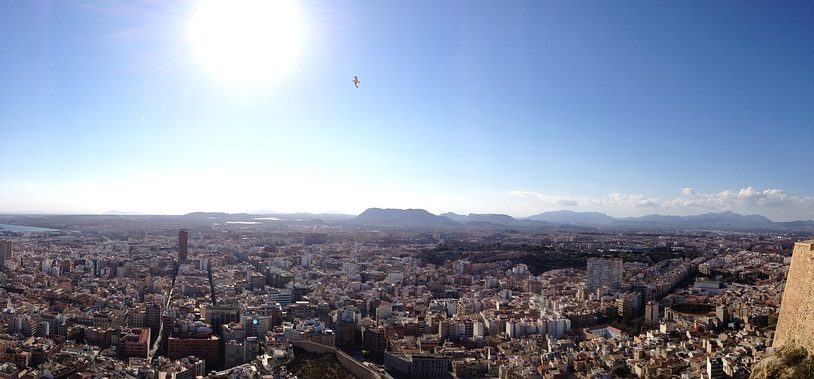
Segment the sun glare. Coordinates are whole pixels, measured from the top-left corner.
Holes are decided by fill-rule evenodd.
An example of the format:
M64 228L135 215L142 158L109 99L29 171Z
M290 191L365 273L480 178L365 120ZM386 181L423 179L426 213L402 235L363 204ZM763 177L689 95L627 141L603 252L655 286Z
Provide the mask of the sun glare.
M302 22L295 2L291 0L201 0L196 4L190 23L190 37L193 50L206 72L231 85L250 87L261 87L285 75L292 67L300 51L303 38Z

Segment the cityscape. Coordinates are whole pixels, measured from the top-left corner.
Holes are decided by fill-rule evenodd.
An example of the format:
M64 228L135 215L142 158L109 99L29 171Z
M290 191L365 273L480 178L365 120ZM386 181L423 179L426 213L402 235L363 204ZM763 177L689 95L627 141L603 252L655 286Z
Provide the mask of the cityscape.
M0 379L612 379L814 379L814 181L810 142L814 140L814 2L756 1L389 0L385 1L333 0L0 0Z
M9 378L296 378L609 378L613 377L746 378L772 349L791 254L812 254L814 241L798 242L806 232L760 232L755 230L669 229L647 232L517 220L505 215L468 215L478 220L461 223L420 210L372 209L358 216L298 214L267 215L200 213L177 216L120 216L108 215L0 216L2 273L2 376Z

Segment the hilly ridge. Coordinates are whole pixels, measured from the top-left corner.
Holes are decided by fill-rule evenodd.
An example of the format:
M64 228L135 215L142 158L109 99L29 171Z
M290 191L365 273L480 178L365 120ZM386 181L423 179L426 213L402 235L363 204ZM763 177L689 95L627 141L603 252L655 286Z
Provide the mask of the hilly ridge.
M465 216L457 214L451 212L447 212L440 215L449 218L456 222L463 223L475 222L492 223L502 225L512 225L517 224L519 220L505 214L477 214L471 213Z
M611 223L615 219L601 212L578 212L566 210L562 210L560 211L556 211L546 212L536 215L528 217L529 220L543 221L561 224L588 225L603 225Z
M370 208L351 221L371 225L425 227L463 227L485 229L526 228L536 229L560 226L582 227L615 230L645 230L650 231L693 230L774 231L814 231L814 221L775 222L761 215L743 215L728 211L685 216L655 214L637 217L616 218L600 212L577 212L568 210L547 212L525 218L516 218L503 214L472 214L464 215L448 212L437 216L423 209L390 209Z
M393 209L369 208L356 217L349 221L353 223L383 226L418 227L433 227L454 226L458 223L447 217L435 215L423 209Z

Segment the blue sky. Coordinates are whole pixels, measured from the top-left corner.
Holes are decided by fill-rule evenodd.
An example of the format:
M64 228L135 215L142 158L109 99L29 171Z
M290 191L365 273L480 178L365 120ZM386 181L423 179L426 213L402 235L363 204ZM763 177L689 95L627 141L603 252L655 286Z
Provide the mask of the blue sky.
M69 2L0 2L0 128L0 160L0 211L184 213L194 211L331 211L357 213L368 207L415 207L437 212L497 212L520 216L561 209L603 211L615 216L651 214L690 214L725 210L763 214L776 220L814 219L814 184L809 143L814 139L814 5L809 3L723 2L552 2L419 1L399 2L305 1L294 4L301 28L245 37L260 43L252 51L293 62L284 69L271 68L249 85L234 83L212 71L191 42L190 22L207 7L201 2L125 1ZM301 40L295 53L283 53L280 45ZM350 81L355 74L363 81L357 90Z

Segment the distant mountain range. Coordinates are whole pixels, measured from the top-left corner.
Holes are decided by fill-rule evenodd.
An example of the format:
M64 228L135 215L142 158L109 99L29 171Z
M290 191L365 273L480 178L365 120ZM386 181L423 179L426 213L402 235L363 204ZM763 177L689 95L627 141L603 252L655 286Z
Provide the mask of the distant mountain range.
M460 225L452 219L442 216L435 215L423 209L392 209L370 208L351 220L351 222L359 224L383 226L410 227L447 227Z
M357 223L371 225L418 227L442 227L462 226L471 228L494 229L519 228L551 228L567 226L574 227L619 230L641 230L645 231L672 230L727 230L750 231L814 231L814 221L775 222L761 215L741 215L730 211L686 216L650 215L638 217L616 218L597 212L556 211L543 213L523 219L519 219L503 214L475 214L463 215L450 212L436 215L421 209L387 209L371 208L350 221Z
M536 215L528 217L529 220L542 221L560 224L589 225L594 226L611 224L615 219L603 213L595 212L577 212L566 210L559 211L546 212Z
M616 219L609 225L613 227L621 227L628 226L636 228L642 228L646 226L653 228L703 229L726 229L749 230L773 230L782 229L782 223L777 223L763 216L757 215L742 215L727 211L720 213L707 213L698 215L680 216L649 215L640 217Z
M14 214L0 215L0 223L28 225L31 218L36 218L40 224L49 219L48 227L60 228L73 222L99 222L103 220L148 220L152 219L173 220L189 225L209 225L213 223L269 223L282 222L309 225L317 225L326 223L395 228L459 230L600 230L645 231L714 230L814 233L814 221L775 222L761 215L743 215L732 212L710 213L686 216L652 215L637 217L616 218L600 212L577 212L565 210L542 213L525 218L516 218L503 214L471 214L465 215L449 212L437 215L422 209L393 209L369 208L357 216L333 213L253 213L196 212L183 215L139 215L128 212L111 211L103 215L46 215Z
M357 216L331 213L314 214L310 213L276 213L264 214L205 212L191 213L181 217L196 219L202 221L209 220L230 221L249 220L313 222L330 222L382 227L397 227L420 229L470 229L493 230L524 229L593 229L634 231L719 230L745 231L814 232L814 221L775 222L761 215L743 215L732 212L708 213L687 216L651 215L636 217L616 218L600 212L578 212L566 210L546 212L525 218L517 218L504 214L472 214L465 215L449 212L437 215L422 209L395 209L369 208Z
M479 222L499 224L502 225L516 225L520 221L508 215L502 214L476 214L462 215L450 212L441 214L441 215L459 223Z

